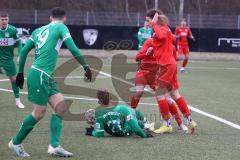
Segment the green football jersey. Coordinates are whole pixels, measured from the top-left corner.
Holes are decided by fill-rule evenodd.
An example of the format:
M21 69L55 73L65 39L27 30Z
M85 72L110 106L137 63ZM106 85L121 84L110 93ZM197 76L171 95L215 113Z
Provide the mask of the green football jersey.
M95 126L95 130L93 131L92 135L96 137L100 137L104 136L104 132L106 131L108 133L113 136L124 136L132 133L136 133L138 135L142 137L146 137L144 132L138 124L138 122L134 111L130 108L124 105L118 105L109 108L103 107L96 109L95 116L96 122Z
M138 45L138 49L141 49L143 44L145 41L153 36L153 29L149 27L150 28L141 27L138 32L138 37L137 35L139 43Z
M29 39L33 41L35 46L35 57L34 61L32 65L33 66L44 71L50 75L52 75L55 69L58 59L58 54L62 44L66 39L71 38L72 38L68 29L65 24L64 24L60 22L52 22L47 25L41 27L33 31L32 35Z
M10 25L9 24L5 30L1 30L0 28L0 61L12 60L14 56L14 48L17 41L20 41L20 39L17 33L17 30L14 26Z

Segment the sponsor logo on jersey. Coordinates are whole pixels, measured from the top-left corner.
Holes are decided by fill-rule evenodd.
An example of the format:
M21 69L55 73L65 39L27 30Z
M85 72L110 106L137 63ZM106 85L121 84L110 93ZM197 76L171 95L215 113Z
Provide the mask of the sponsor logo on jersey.
M96 42L98 35L98 30L94 29L84 29L83 32L83 36L84 40L87 45L91 46Z

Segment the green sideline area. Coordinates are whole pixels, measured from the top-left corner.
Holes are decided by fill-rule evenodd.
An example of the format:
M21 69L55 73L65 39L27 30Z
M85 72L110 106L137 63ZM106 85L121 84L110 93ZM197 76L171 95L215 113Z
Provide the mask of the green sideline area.
M119 138L110 137L102 138L96 138L85 136L84 132L87 125L85 122L73 121L75 122L64 122L62 138L62 146L75 154L71 159L80 159L84 160L91 159L114 160L135 160L139 159L144 160L171 159L205 160L210 159L224 160L228 159L235 160L239 160L240 150L240 131L225 124L193 112L193 116L198 125L196 132L192 135L183 134L179 131L175 122L173 122L174 130L173 134L162 135L158 135L154 138L148 139L144 139L134 136ZM239 96L240 86L240 63L235 61L193 61L189 63L188 73L184 74L179 74L180 86L180 90L190 105L206 112L230 121L234 123L240 124L240 100ZM27 100L27 96L22 94L21 98L26 107L24 110L16 109L12 93L0 90L0 159L8 160L17 159L7 147L7 145L12 136L17 130L24 116L32 110L31 105ZM51 111L49 107L46 117L34 128L33 132L29 135L24 143L25 150L32 156L27 159L54 159L46 153L49 141L49 120ZM69 85L88 87L89 89L107 88L115 95L117 95L116 86L115 88L110 77L102 75L98 76L95 82L91 83L87 83L83 81L83 71L80 67L69 74L69 77L65 79L65 83ZM75 97L80 97L85 99L72 99L73 103L71 107L71 112L76 113L84 112L88 109L97 107L97 101L91 100L91 101L86 98L94 98L78 94L65 95ZM140 104L139 108L145 113L147 117L156 122L156 127L160 127L160 120L157 106L151 104L156 102L154 98L145 98L140 101L147 104ZM103 65L101 71L106 73L111 74L111 68L117 67L120 73L128 67L127 65L116 64L112 64L110 58L106 59L102 59ZM11 89L10 83L2 79L8 78L0 74L0 89ZM59 66L70 59L71 58L59 58ZM29 58L25 73L26 74L33 58ZM134 78L134 73L128 73L127 78ZM26 82L23 91L27 91ZM134 62L130 59L129 62Z

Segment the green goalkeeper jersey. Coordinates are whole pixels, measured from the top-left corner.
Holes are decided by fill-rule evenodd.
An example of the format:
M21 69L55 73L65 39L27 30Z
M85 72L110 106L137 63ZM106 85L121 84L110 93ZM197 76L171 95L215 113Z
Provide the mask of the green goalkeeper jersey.
M32 35L29 39L33 41L34 42L35 50L35 59L32 65L33 66L44 71L50 75L52 75L55 69L58 59L58 54L62 44L66 39L71 38L71 36L67 27L63 23L59 22L52 22L33 31Z
M95 128L92 134L95 137L103 137L105 131L111 135L114 136L125 136L134 133L144 138L146 135L142 128L139 125L134 111L130 108L124 105L118 105L109 108L103 107L96 109L95 116L96 121Z
M142 47L142 46L145 41L153 36L153 29L149 27L150 28L142 27L141 27L138 32L138 36L137 37L139 42L138 47L139 51Z
M17 41L20 41L20 39L17 33L17 30L14 26L10 25L9 24L5 30L0 29L0 62L8 60L12 60L14 56L14 48Z

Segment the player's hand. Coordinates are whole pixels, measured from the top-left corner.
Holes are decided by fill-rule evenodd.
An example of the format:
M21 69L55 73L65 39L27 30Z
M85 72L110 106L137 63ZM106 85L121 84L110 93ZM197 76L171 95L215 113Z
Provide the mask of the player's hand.
M152 20L153 23L157 23L159 16L158 12L157 14L156 12Z
M146 57L147 56L153 53L153 47L149 47L146 53Z
M18 73L16 79L16 85L21 89L23 89L24 81L24 73Z
M92 77L92 73L89 67L88 66L85 70L85 74L84 75L86 79L86 81L90 81L91 83Z
M154 136L154 135L147 133L146 136L146 138L153 138Z
M92 136L92 131L93 133L94 127L92 125L90 128L86 128L86 130L85 135Z
M192 35L191 39L195 42L196 40Z

